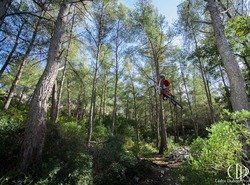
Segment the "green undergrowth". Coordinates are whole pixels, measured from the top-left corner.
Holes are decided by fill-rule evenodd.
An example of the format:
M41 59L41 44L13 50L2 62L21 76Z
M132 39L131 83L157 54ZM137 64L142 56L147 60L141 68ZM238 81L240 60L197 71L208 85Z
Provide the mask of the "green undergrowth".
M207 128L209 134L207 138L202 138L198 137L197 139L193 141L190 147L191 149L191 156L186 164L181 167L175 171L175 174L183 185L187 185L191 184L196 185L204 184L205 185L218 184L221 182L230 182L230 185L237 178L233 179L233 177L237 177L235 169L228 172L228 170L231 165L245 165L245 159L249 158L249 153L244 150L244 146L249 145L249 137L250 133L245 126L249 120L250 116L250 112L244 110L240 112L228 113L230 112L226 111L221 115L221 121L213 124L211 128Z
M5 114L0 121L0 132L1 148L0 152L1 158L1 164L4 167L1 172L0 184L39 184L43 185L50 184L84 184L89 185L93 184L97 185L114 184L134 184L134 176L141 174L147 169L149 164L140 160L138 156L156 152L155 148L150 144L146 144L142 142L136 143L134 135L134 128L128 122L123 124L119 122L120 129L115 136L112 136L108 127L103 124L98 124L94 130L93 137L96 141L90 148L86 146L87 132L87 123L84 121L80 121L72 119L62 120L56 123L47 123L47 131L46 140L43 151L42 158L38 160L24 172L19 172L19 158L21 145L23 140L24 126L24 116L14 117Z

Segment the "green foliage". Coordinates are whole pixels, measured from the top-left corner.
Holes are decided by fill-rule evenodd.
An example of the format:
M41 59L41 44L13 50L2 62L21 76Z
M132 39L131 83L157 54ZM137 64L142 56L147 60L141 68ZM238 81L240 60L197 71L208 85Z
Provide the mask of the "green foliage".
M94 130L93 133L92 138L93 136L93 140L98 141L104 141L108 139L106 138L110 135L110 131L102 124L101 125L97 125Z
M207 139L203 139L199 138L194 141L191 146L192 156L191 163L198 169L202 169L208 172L224 171L232 164L240 163L241 161L243 142L242 144L241 138L243 135L245 136L249 134L245 127L240 123L250 117L250 113L246 111L238 112L233 113L225 112L227 117L231 118L227 121L223 121L213 124L211 128L207 129L210 133Z
M144 143L140 142L139 145L139 150L137 155L140 156L149 156L153 154L157 154L158 153L158 149L155 148L152 143Z
M136 156L133 153L126 150L126 141L119 137L110 137L110 139L99 149L94 151L94 165L96 176L94 179L94 184L98 185L99 184L103 185L116 184L122 185L123 184L127 184L129 183L129 179L133 178L133 176L136 172L134 170L140 163Z
M11 172L11 171L3 176L3 177L0 181L0 183L5 184L12 182L16 183L20 182L28 184L92 184L92 180L93 162L92 156L87 151L83 142L84 138L83 136L86 132L85 128L81 122L71 121L67 121L69 122L50 123L47 126L48 130L47 135L43 156L37 163L30 167L26 173L20 173L17 171ZM11 125L6 126L6 121L1 121L1 136L3 139L6 143L5 145L0 145L3 146L5 150L0 150L6 152L5 156L1 156L1 159L8 159L6 155L12 156L11 160L16 161L15 168L18 163L18 159L13 160L13 156L18 157L21 142L14 141L10 139L18 137L13 137L13 133L20 133L20 138L23 134L23 126L21 127L14 123L10 126ZM10 153L13 147L17 154L13 155ZM12 143L7 143L7 141L14 142ZM7 145L12 146L8 149ZM20 144L16 147L13 146L18 144ZM1 160L1 164L5 165ZM5 138L2 137L5 134Z
M222 175L223 178L227 177L227 170L230 165L235 164L241 164L242 158L242 154L244 154L242 139L243 137L248 136L250 132L245 128L243 124L250 118L250 112L243 110L244 111L231 113L225 110L221 117L222 121L215 123L209 128L207 129L209 133L208 138L197 138L191 145L191 156L188 164L181 169L184 175L186 171L193 171L187 175L182 177L184 184L188 183L197 184L209 184L208 182L214 181L215 178L220 179L218 178ZM248 143L250 141L245 141Z
M22 75L19 81L15 90L16 94L20 95L22 92L24 87L27 87L26 91L26 95L30 95L35 87L42 73L43 69L43 67L37 64L37 59L33 59L35 60L28 60L22 73ZM10 88L16 76L17 72L19 68L19 63L24 59L21 57L17 59L20 62L15 63L11 66L11 72L9 73L4 73L2 79L1 77L0 82L6 85L7 86L2 88L5 89L5 90ZM29 77L32 76L32 78Z
M0 116L1 117L0 122L0 161L1 165L6 166L0 170L0 177L4 173L12 167L10 166L16 165L18 162L19 154L19 150L20 150L23 138L24 127L23 120L23 116L22 114L18 115L16 113L13 117L12 113L5 113L7 114L2 113Z
M131 137L135 136L135 130L134 125L135 127L135 122L132 120L128 120L123 117L118 117L117 122L116 134L122 136Z
M216 178L219 179L225 178L225 174L217 174L217 176L208 173L201 170L196 169L193 165L187 164L185 164L179 168L174 170L173 175L177 177L181 185L210 185L215 184L215 180Z
M48 160L43 160L33 167L33 169L29 175L32 180L38 184L44 185L45 184L92 184L92 157L88 154L84 152L80 152L82 153L75 154L71 154L70 158L73 158L69 161L61 161L55 157L46 159Z
M247 41L247 37L250 31L250 24L249 26L250 20L250 16L237 16L235 17L230 19L227 24L228 24L228 26L226 30L227 32L227 36L230 36L232 34L237 36L238 37L238 41L242 42L246 42Z

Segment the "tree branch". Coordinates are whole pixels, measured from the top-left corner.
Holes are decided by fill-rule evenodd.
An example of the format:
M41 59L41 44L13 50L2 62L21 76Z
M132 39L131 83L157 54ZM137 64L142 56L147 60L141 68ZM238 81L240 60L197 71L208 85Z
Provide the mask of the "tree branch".
M7 18L7 16L20 15L29 15L40 18L41 19L46 19L44 20L55 22L55 20L53 20L40 16L35 14L36 12L33 13L29 12L19 12L17 13L11 13L6 15Z

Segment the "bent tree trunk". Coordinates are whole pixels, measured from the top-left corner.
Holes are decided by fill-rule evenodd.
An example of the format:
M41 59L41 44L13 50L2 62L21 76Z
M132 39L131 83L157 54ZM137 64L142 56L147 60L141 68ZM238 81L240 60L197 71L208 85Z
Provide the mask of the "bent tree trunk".
M14 54L19 43L20 36L24 27L25 23L23 23L20 28L16 37L14 45L6 60L3 65L0 71L0 78L1 78L5 70L11 61Z
M45 139L46 131L46 123L47 105L48 99L50 95L57 76L59 65L59 53L61 52L61 48L64 34L65 34L66 22L70 7L70 3L66 0L64 0L61 5L55 26L54 34L51 39L48 55L48 59L46 67L43 74L39 80L35 90L31 101L27 119L24 140L21 151L21 169L25 169L29 166L31 162L40 157L42 152Z
M34 45L34 44L37 34L41 19L40 17L36 24L35 29L33 33L32 38L26 52L20 65L16 76L9 91L8 97L5 103L4 104L3 110L7 110L8 109L12 99L14 95L14 92L18 83L18 82L20 79L25 66L28 59L30 53Z
M215 35L217 47L222 58L225 68L227 74L229 79L231 90L231 98L232 106L234 111L241 110L243 109L250 110L250 108L247 97L245 84L241 71L237 62L236 61L232 51L225 35L225 32L216 2L215 0L208 0L208 7L211 17ZM249 123L248 123L247 127L250 128Z

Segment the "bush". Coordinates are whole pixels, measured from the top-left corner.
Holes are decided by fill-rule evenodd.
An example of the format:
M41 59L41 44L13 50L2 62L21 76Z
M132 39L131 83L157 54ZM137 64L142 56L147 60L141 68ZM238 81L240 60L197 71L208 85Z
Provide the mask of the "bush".
M108 141L100 148L95 151L94 152L94 165L95 173L94 184L99 185L97 184L104 185L109 185L111 184L116 185L129 184L129 179L133 179L133 174L137 173L134 170L139 163L139 161L135 155L133 153L126 150L126 143L127 141L119 137L110 137Z
M1 165L5 168L1 168L0 172L0 176L2 176L5 172L9 170L19 162L19 150L20 150L23 139L24 125L20 120L15 117L12 117L8 115L4 115L1 117L0 124L0 161Z
M213 124L211 128L207 129L210 133L207 139L198 138L192 143L191 148L192 157L191 160L192 164L198 168L196 169L201 169L210 172L222 171L226 171L229 166L233 164L241 163L243 150L242 136L246 136L249 135L249 131L242 125L242 122L250 117L250 112L244 111L240 112L233 113L225 112L228 119L229 117L229 121L223 121Z
M244 127L244 123L250 118L250 112L246 111L231 113L224 111L224 114L220 117L222 117L222 121L215 123L209 128L207 129L209 133L208 138L197 138L191 145L191 152L192 156L190 157L189 164L182 168L185 175L182 178L184 183L194 181L193 185L194 184L201 184L201 182L209 182L213 181L213 184L215 178L219 179L218 176L228 177L227 172L228 167L233 164L242 164L242 154L244 154L242 138L249 136L249 131ZM193 173L185 173L188 168ZM197 179L197 175L199 176L198 180L194 180ZM247 140L246 143L250 143Z
M83 134L85 129L80 122L73 121L68 122L52 123L48 123L47 126L48 129L43 154L41 159L31 166L25 173L21 173L16 170L11 170L0 179L0 184L60 184L84 184L88 185L92 184L92 178L93 162L91 154L87 151L83 143ZM7 124L3 129L6 137L4 142L8 141L7 135L10 139L14 136L10 134L12 133L21 132L21 135L23 135L21 131L18 131L17 126L14 127L14 121L13 124ZM5 155L3 159L8 159L7 153L12 151L4 146L7 150ZM21 147L15 147L18 154ZM12 167L18 168L18 163L12 165ZM18 142L13 142L13 144L8 146L14 147L12 146ZM9 126L13 125L13 129ZM4 169L6 166L4 163Z
M153 146L155 144L151 143L151 144L149 143L145 143L141 142L140 141L139 146L136 146L136 145L132 148L132 152L133 151L139 156L144 156L144 157L153 155L154 154L158 154L158 150Z
M110 135L110 131L102 124L95 126L94 131L93 129L92 139L99 142L102 141L103 141L107 140L109 135Z
M48 123L48 129L47 136L45 145L43 159L31 169L30 173L34 182L38 184L88 184L86 185L92 184L92 162L93 164L92 156L87 151L84 144L84 133L86 133L86 129L81 122L75 121L70 121L62 122L64 121L56 123Z

